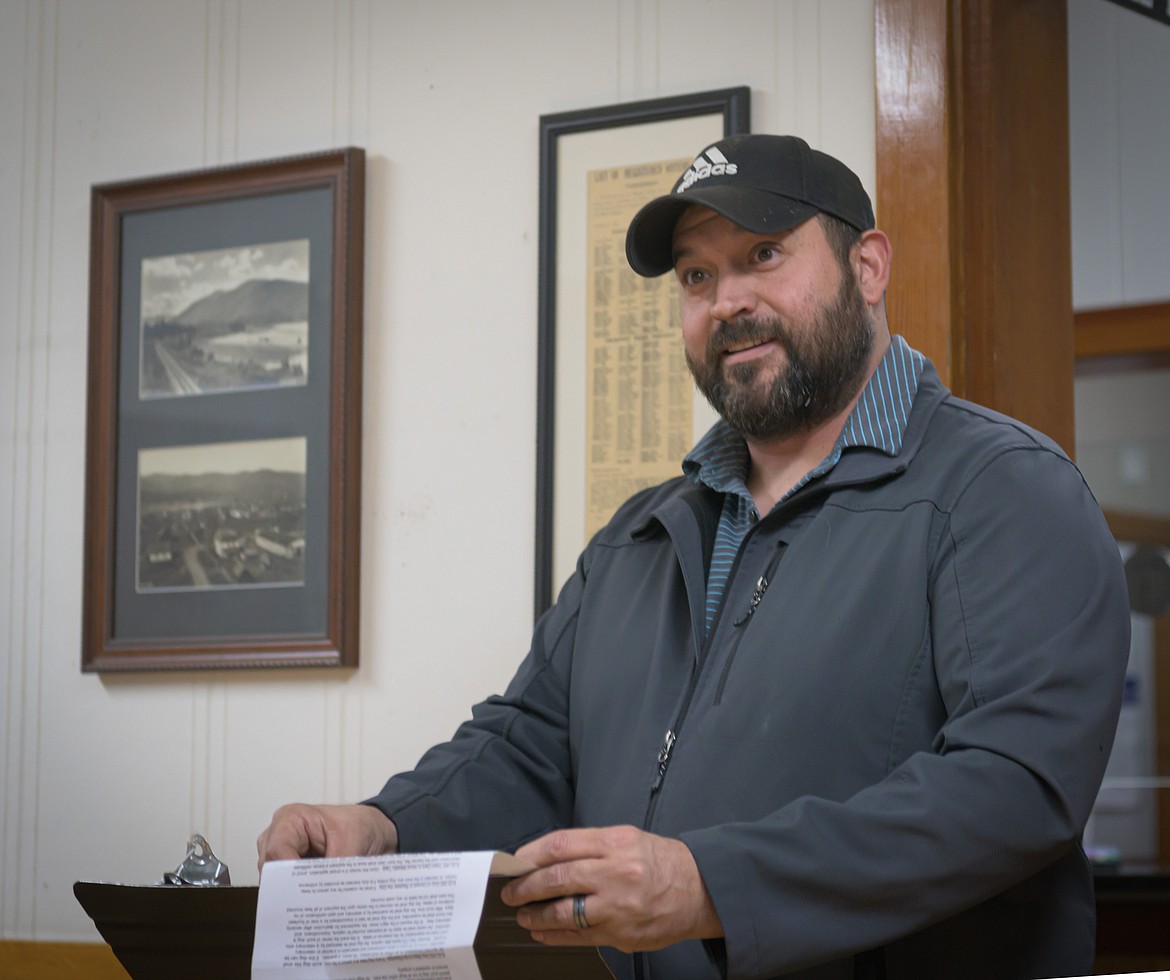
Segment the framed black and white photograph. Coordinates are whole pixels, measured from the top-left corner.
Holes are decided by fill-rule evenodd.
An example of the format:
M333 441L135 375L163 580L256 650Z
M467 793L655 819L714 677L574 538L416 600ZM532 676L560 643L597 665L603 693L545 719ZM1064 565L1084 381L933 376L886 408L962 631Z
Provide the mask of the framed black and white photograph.
M142 263L140 396L144 398L174 397L306 384L308 375L308 342L309 239L146 258Z
M359 548L364 152L350 147L317 154L99 185L92 189L83 671L111 671L274 666L353 666L357 665Z
M715 416L694 390L679 339L677 288L671 275L644 281L627 266L624 249L625 228L641 205L666 192L704 147L726 136L750 131L750 88L739 87L541 116L540 146L540 225L535 600L537 617L552 604L555 589L570 575L581 549L620 503L635 491L677 474L681 459Z
M141 449L138 454L137 546L136 592L291 587L301 587L305 581L305 515L306 437L295 437L200 445Z

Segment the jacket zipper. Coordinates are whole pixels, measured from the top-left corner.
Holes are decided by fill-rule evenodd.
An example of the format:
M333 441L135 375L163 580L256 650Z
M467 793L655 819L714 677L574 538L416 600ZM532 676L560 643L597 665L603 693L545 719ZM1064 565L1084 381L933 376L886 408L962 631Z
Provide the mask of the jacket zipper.
M657 806L659 791L667 773L673 749L677 741L677 734L685 720L702 672L701 666L696 665L692 670L684 696L674 722L665 734L657 755L655 774L650 787L650 799L643 825L644 829L649 830Z
M752 595L748 609L733 623L733 627L738 629L744 626L754 613L760 602L768 586L769 582L766 576L762 575L758 580Z
M676 740L674 731L669 729L665 734L662 746L659 751L657 759L657 773L651 787L651 792L656 793L664 778L673 746Z
M780 542L777 547L776 553L770 561L764 573L758 580L746 611L734 621L733 627L737 632L733 643L727 653L716 689L714 700L714 704L720 704L729 675L737 654L746 627L756 611L770 583L774 578L779 564L786 550L786 543Z

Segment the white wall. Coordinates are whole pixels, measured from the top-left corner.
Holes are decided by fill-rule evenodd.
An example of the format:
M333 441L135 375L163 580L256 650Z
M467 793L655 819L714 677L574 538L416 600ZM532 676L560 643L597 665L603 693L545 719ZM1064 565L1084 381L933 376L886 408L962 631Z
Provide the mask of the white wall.
M1170 156L1170 101L1167 97L1167 67L1170 63L1170 27L1104 0L1069 0L1070 167L1074 308L1078 310L1170 300L1170 183L1166 174Z
M741 84L753 87L753 130L796 133L850 161L873 189L873 14L870 0L224 0L1 0L0 5L0 812L0 938L98 939L69 890L76 878L152 882L179 861L189 831L203 831L240 883L255 883L253 840L276 806L291 799L342 801L362 798L453 728L473 701L503 687L527 645L532 599L539 115ZM96 183L345 146L364 145L368 155L366 271L361 667L355 672L281 672L95 676L80 672L89 190Z

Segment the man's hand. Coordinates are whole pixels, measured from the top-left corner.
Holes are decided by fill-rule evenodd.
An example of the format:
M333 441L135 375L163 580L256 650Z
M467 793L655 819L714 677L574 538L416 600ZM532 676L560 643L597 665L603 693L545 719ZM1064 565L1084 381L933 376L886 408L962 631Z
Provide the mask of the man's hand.
M398 842L396 825L376 807L362 804L344 805L320 805L292 804L281 807L274 813L271 824L257 838L258 869L267 861L310 857L370 856L396 852Z
M656 950L686 939L722 937L722 927L689 848L683 842L624 827L555 831L518 849L515 856L536 865L538 869L508 883L501 894L508 905L519 906L516 920L540 942L552 945L606 945L628 952ZM574 896L584 896L585 929L574 918Z

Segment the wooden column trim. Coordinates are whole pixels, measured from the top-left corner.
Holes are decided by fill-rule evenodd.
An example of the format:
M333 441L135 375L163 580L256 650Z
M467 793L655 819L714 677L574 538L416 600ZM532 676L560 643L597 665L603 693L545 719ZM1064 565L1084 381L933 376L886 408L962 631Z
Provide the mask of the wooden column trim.
M875 0L877 185L875 207L878 225L890 234L894 246L892 278L887 295L887 310L892 328L931 359L945 384L953 386L963 371L953 360L963 352L951 344L956 294L951 266L954 207L950 198L956 179L952 173L951 114L948 107L950 14L947 0Z
M1070 452L1074 444L1067 81L1067 26L1065 0L875 0L877 87L877 216L894 242L894 277L887 300L891 326L927 354L956 394L1011 414L1050 434Z

